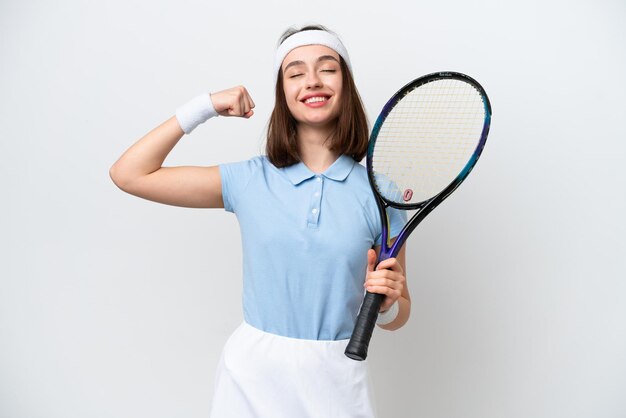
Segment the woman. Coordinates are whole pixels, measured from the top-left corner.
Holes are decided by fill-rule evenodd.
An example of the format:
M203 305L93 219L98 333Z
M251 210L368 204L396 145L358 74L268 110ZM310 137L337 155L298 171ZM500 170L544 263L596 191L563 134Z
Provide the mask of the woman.
M367 120L353 80L348 53L337 36L321 26L309 26L284 33L275 56L276 104L268 128L266 155L239 162L210 167L161 167L163 161L182 136L190 133L197 125L216 115L250 118L256 105L243 86L199 96L178 109L175 115L130 147L111 168L112 181L126 192L161 203L190 207L223 208L237 215L241 228L244 270L243 302L244 320L227 341L218 366L212 410L212 417L374 417L366 362L355 362L343 354L357 315L365 287L370 292L386 294L377 323L382 329L395 330L404 325L409 317L410 299L405 277L404 252L375 266L381 231L380 221L364 167L357 163L365 156L367 145ZM391 236L396 236L404 222L402 214L392 209Z

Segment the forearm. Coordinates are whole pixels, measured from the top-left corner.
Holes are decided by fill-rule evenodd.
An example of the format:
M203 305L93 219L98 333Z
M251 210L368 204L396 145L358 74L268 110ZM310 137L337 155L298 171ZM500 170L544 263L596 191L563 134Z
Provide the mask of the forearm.
M117 185L130 182L140 177L151 173L159 169L162 165L165 159L184 134L175 116L173 116L167 120L144 136L127 150L123 154L113 165L110 170L110 176Z

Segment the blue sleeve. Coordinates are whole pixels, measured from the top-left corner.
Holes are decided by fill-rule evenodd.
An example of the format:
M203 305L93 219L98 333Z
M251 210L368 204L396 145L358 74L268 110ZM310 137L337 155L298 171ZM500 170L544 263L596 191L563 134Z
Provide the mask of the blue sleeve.
M246 188L250 181L257 172L262 169L262 164L261 157L256 157L248 160L237 162L221 164L219 166L222 190L222 196L225 210L233 213L237 211L237 205L239 201L244 194Z
M386 209L389 220L389 237L394 238L398 236L404 226L407 222L407 212L405 211L389 207ZM382 243L382 231L378 235L376 239L375 246L380 246Z

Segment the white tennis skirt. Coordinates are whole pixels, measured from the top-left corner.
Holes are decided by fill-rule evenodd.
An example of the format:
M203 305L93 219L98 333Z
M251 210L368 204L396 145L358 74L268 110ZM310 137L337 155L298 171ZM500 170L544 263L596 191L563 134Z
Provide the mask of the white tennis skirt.
M300 339L281 336L265 332L251 326L244 321L227 340L217 368L211 414L211 418L369 418L375 417L375 408L367 361L355 361L346 357L343 352L349 340L324 341Z

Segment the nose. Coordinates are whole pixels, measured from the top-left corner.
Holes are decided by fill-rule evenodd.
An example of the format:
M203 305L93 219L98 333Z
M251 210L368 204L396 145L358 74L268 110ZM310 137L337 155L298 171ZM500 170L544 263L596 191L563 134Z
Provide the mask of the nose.
M317 72L315 71L310 71L307 75L306 83L306 87L309 88L318 88L322 86L322 83L320 78Z

